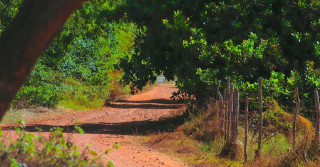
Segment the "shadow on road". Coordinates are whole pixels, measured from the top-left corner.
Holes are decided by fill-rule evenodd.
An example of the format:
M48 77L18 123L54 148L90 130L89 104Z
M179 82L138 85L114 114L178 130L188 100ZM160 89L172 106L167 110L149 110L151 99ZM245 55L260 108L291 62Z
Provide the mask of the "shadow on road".
M144 103L149 103L164 104L181 104L184 102L177 100L161 99L155 99L151 100L147 100L143 101L139 100L140 101L132 100L119 100L115 102L124 103L139 103L137 104Z
M151 100L140 101L130 100L119 100L112 104L108 104L107 106L114 108L120 108L127 109L132 108L151 109L180 109L183 104L182 102L177 100L178 101L163 99L155 99Z
M85 132L87 134L110 134L133 135L145 135L160 132L167 132L174 131L178 126L183 124L187 114L182 114L184 115L177 116L173 118L164 119L157 121L137 121L117 123L87 123L79 125ZM27 125L25 128L26 131L31 132L39 132L38 127L44 132L50 132L50 128L58 127L63 128L65 133L71 133L75 131L74 125L60 126L49 125L43 124L38 124L34 125ZM14 127L3 127L2 130L14 130Z
M150 109L177 109L181 108L182 105L161 105L145 104L138 105L124 104L111 104L107 106L109 106L110 107L115 108L119 108L128 109L133 108Z

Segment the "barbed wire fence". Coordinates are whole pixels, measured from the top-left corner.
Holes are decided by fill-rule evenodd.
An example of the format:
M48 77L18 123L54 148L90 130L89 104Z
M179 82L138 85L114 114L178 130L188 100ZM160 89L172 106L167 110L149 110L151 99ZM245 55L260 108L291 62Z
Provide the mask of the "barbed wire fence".
M235 143L238 138L238 133L239 115L243 113L244 139L244 145L243 149L244 157L244 161L248 163L248 149L247 151L248 143L248 129L254 127L255 131L253 136L251 140L252 141L255 135L258 134L257 142L258 146L257 150L255 152L255 160L261 160L262 141L267 139L263 136L266 127L263 127L263 108L269 104L263 103L262 80L261 76L258 81L258 85L257 96L258 101L250 100L247 95L244 100L239 98L239 89L234 89L234 86L229 77L227 80L227 88L221 93L219 89L220 87L221 81L218 81L217 88L217 97L211 99L208 105L218 105L218 113L214 115L218 117L218 119L219 133L218 135L222 136L225 143ZM315 124L316 128L315 129L313 143L314 141L316 146L320 144L319 129L320 131L320 113L319 96L317 88L314 91L314 101L315 99L314 109L304 109L304 111L313 112L317 113L316 114ZM287 109L293 110L292 129L292 150L294 151L296 148L296 138L297 134L296 129L296 124L297 118L299 114L300 106L299 92L298 87L295 87L295 102L296 106L294 108L288 107ZM249 111L250 105L254 104L259 106L255 114L258 114L258 119L257 123L250 123L249 116L251 116L255 113ZM240 103L245 104L244 110L240 110Z

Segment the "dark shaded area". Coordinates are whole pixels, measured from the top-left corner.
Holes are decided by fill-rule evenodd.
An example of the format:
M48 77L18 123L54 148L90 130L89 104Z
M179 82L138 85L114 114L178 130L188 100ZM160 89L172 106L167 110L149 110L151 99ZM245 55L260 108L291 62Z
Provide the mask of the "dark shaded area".
M133 104L109 104L111 105L107 105L113 108L123 108L128 109L133 108L150 109L177 109L181 108L181 105L164 105L148 104L135 105Z
M112 104L108 104L107 106L114 108L123 108L127 109L132 108L151 109L180 109L183 104L183 102L181 101L177 101L166 99L154 99L152 100L132 100L119 100Z
M162 119L158 121L134 121L130 122L112 123L87 123L79 125L85 132L87 134L109 134L132 135L145 135L153 133L162 132L171 132L179 126L183 124L187 115L185 112L183 115L177 116L172 118ZM71 133L75 131L74 125L60 126L49 125L41 124L43 125L36 124L38 125L27 125L25 128L26 131L31 132L38 132L38 128L42 129L43 132L50 132L50 129L56 127L64 128L64 132ZM14 130L14 127L5 127L1 130Z
M165 104L182 104L183 102L184 101L176 100L160 99L155 99L151 100L140 101L124 100L119 100L115 102L126 103L138 103L136 104L145 103L150 103Z

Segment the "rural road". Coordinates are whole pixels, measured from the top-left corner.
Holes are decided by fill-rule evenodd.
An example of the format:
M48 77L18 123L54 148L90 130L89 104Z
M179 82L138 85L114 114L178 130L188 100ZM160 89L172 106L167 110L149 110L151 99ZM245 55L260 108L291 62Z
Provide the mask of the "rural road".
M78 111L60 114L55 116L26 123L26 130L32 132L36 132L35 127L40 127L45 132L54 127L61 127L66 130L67 134L75 144L79 146L80 150L85 148L90 143L90 149L100 154L114 144L118 143L122 146L117 149L113 149L108 155L104 156L103 162L112 161L116 167L183 167L187 165L174 158L142 145L138 141L139 135L146 135L150 133L166 130L172 125L168 123L180 123L171 117L181 115L185 109L185 105L169 99L172 93L177 90L174 85L168 84L162 84L151 89L151 90L135 95L129 97L125 100L114 102L109 106L98 110ZM86 134L78 134L72 133L75 122L75 118ZM13 131L5 130L9 133L13 133ZM2 129L7 129L2 126ZM165 118L171 118L169 120Z

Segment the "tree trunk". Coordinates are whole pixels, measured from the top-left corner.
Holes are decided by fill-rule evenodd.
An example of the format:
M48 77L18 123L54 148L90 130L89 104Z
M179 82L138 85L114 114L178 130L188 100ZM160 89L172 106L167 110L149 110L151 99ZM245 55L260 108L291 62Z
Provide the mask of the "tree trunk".
M10 104L21 86L23 85L35 64L37 60L58 33L70 15L79 7L80 7L85 0L25 0L19 12L7 29L2 34L0 38L0 116L0 120L2 119Z

